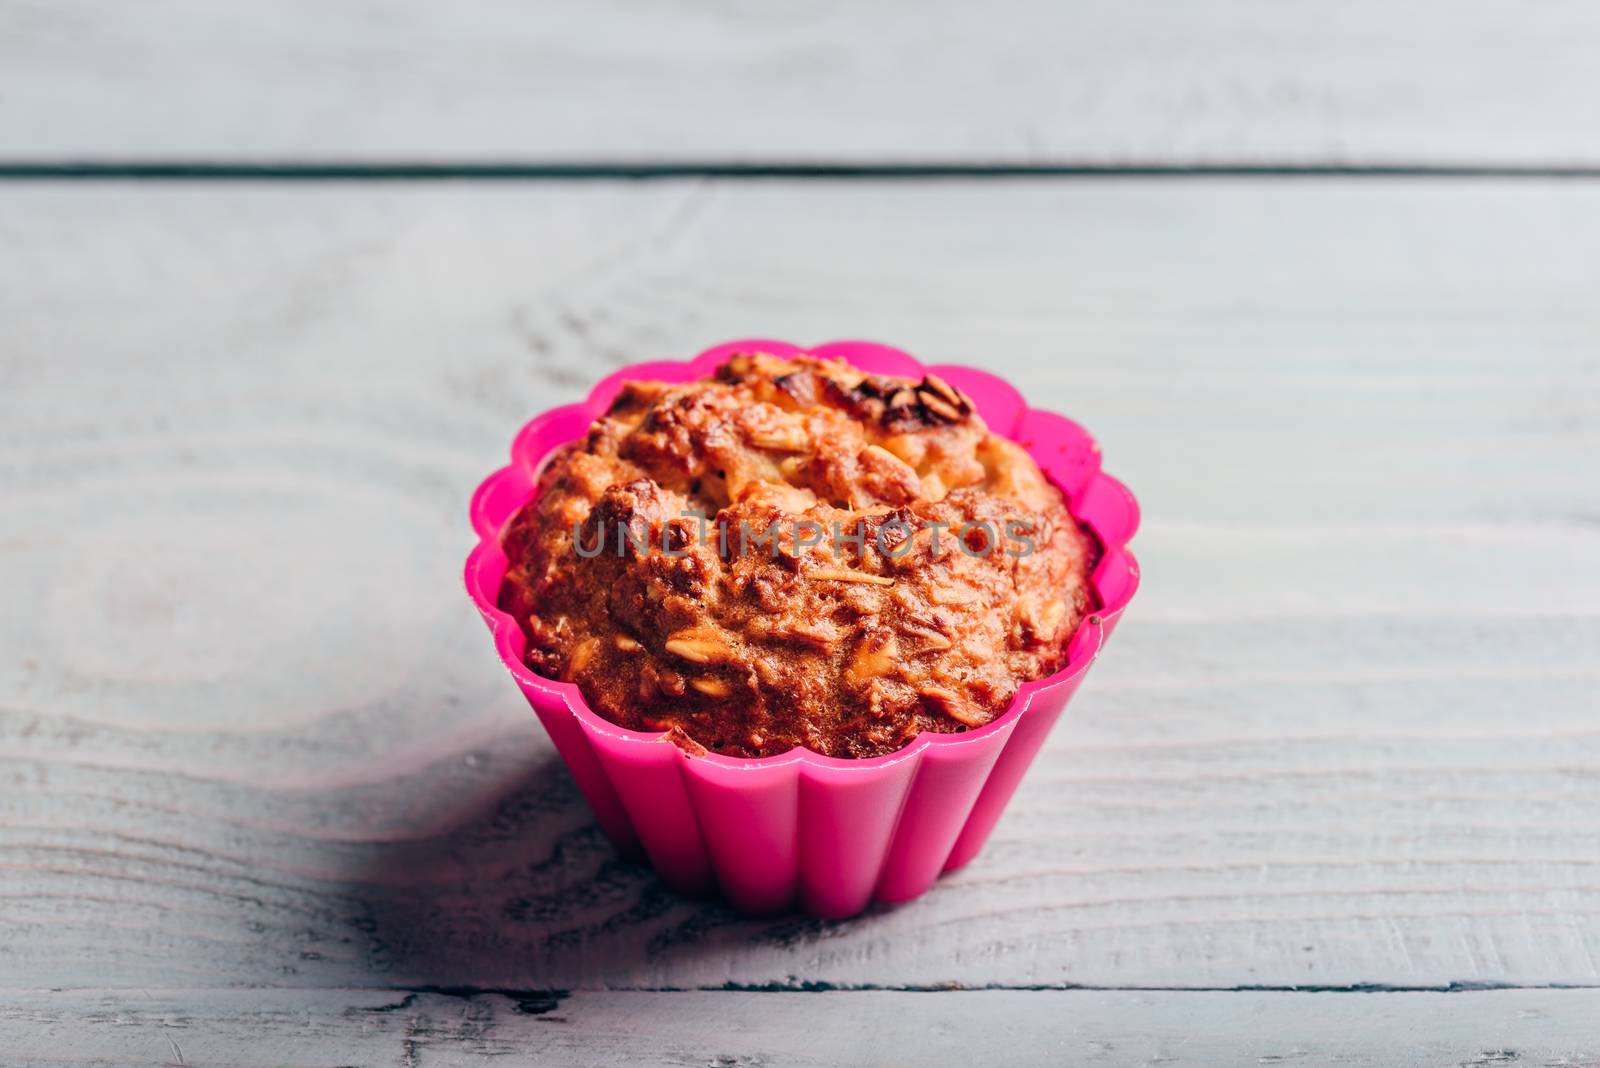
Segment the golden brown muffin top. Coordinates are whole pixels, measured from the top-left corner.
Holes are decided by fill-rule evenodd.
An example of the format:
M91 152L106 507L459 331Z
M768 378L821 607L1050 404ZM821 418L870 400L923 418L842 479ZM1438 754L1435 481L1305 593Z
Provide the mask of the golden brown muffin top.
M895 751L922 730L956 731L983 724L1005 710L1019 685L1062 667L1067 641L1094 604L1089 578L1099 546L1072 518L1060 494L1021 447L988 431L966 397L931 373L919 382L861 372L840 361L750 353L732 357L712 378L687 383L629 382L584 439L555 453L542 473L536 497L512 520L503 542L510 562L499 602L525 629L528 665L542 675L576 682L596 713L633 730L669 730L686 747L754 758L802 746L833 757L868 757Z

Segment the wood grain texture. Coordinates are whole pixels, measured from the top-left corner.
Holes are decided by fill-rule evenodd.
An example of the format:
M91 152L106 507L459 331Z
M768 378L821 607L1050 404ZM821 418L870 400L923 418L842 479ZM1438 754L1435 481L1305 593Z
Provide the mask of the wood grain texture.
M1391 3L1369 0L1320 5L1241 0L1219 3L1014 0L980 5L946 2L639 5L619 2L404 4L354 0L218 6L198 0L168 0L153 10L105 0L0 2L0 160L447 161L542 163L1010 163L1115 166L1267 165L1600 166L1599 11L1580 0Z
M1600 984L1600 524L1600 308L1593 302L1600 188L1583 182L1105 182L904 185L626 184L308 188L12 185L0 205L0 493L0 973L8 987L786 988L915 986L1308 987ZM488 646L459 583L468 495L530 413L574 398L605 369L755 333L805 340L867 335L1007 373L1037 402L1085 420L1145 506L1143 593L978 860L916 903L842 923L741 919L715 903L684 902L612 856Z
M1167 1065L1206 1068L1287 1063L1405 1068L1446 1065L1580 1068L1600 1064L1600 991L1352 994L1049 991L760 993L533 992L471 995L371 990L153 990L30 994L0 1001L0 1044L17 1068L231 1064L246 1068L306 1068L344 1064L396 1064L414 1068L535 1063L552 1068L595 1065L778 1066L946 1064L1001 1059L1008 1065Z

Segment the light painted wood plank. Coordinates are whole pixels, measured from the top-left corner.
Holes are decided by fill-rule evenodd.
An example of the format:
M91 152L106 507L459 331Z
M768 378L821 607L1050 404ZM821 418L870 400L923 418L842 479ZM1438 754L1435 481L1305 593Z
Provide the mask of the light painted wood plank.
M1128 1065L1219 1066L1297 1063L1403 1068L1444 1065L1582 1066L1600 1064L1600 993L1592 990L1321 994L1248 992L969 991L962 992L678 993L438 994L375 990L159 990L0 995L0 1040L12 1062L25 1068L205 1064L269 1068L381 1063L429 1068L525 1062L551 1066L616 1064L713 1065L961 1064L1002 1059L1007 1065Z
M1600 330L1590 251L1600 240L1600 188L1584 183L1153 182L834 186L645 184L372 188L12 186L0 204L0 489L0 926L0 974L20 985L679 987L838 985L1326 986L1600 982L1600 737L1594 718L1600 614L1597 460ZM715 904L683 902L611 856L489 649L459 586L466 496L529 413L572 398L608 367L755 332L798 338L877 335L937 360L982 362L1099 432L1112 468L1141 494L1146 590L978 861L915 904L841 924L742 920Z
M196 0L172 0L155 13L106 0L66 5L10 0L0 7L0 160L139 159L386 161L893 163L911 161L1175 165L1216 164L1597 166L1600 83L1593 75L1600 14L1580 0L1525 5L1502 0L1394 4L1362 0L1315 8L1256 0L1209 4L1018 0L999 4L921 3L728 6L704 2L658 9L615 3L405 5L364 0L219 7Z

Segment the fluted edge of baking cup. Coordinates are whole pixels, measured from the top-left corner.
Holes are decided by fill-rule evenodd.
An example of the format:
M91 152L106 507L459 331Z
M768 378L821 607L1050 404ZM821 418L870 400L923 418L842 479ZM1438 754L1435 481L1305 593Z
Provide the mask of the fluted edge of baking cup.
M768 914L796 909L827 918L849 917L875 901L907 901L977 855L1047 734L1099 654L1139 585L1139 568L1127 545L1140 520L1137 502L1122 484L1102 471L1099 446L1081 426L1055 413L1029 408L1010 383L979 369L950 365L924 366L903 351L872 342L844 341L806 348L775 340L747 339L715 346L687 362L646 362L623 368L598 383L583 402L546 411L526 424L513 440L511 464L490 475L472 496L471 519L479 540L466 563L465 586L487 624L499 655L531 704L617 852L631 860L648 859L668 886L688 896L721 894L745 913ZM692 756L662 734L627 730L592 712L576 685L540 677L526 666L523 629L496 604L508 561L500 541L505 524L532 498L541 465L555 448L582 437L627 380L693 381L740 351L839 357L868 372L918 379L931 370L968 395L991 430L1022 444L1066 496L1072 514L1096 533L1104 551L1092 578L1101 607L1083 620L1068 644L1068 662L1061 671L1021 686L1007 711L983 726L959 733L924 732L892 754L868 759L833 758L803 749L753 760L712 753Z

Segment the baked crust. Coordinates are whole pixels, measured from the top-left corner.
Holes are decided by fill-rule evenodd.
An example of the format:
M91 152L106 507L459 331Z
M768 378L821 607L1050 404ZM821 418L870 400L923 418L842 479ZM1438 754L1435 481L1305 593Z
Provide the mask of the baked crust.
M540 477L537 495L511 522L503 539L509 562L498 601L525 629L528 665L540 674L577 683L594 712L629 729L670 732L685 748L756 758L802 746L835 757L869 757L895 751L922 730L959 732L1002 714L1020 685L1063 666L1066 643L1094 604L1090 579L1099 546L1071 517L1060 494L1021 447L988 431L966 397L930 373L922 382L865 374L840 361L750 353L735 356L711 378L689 383L629 382L586 437L554 455Z

